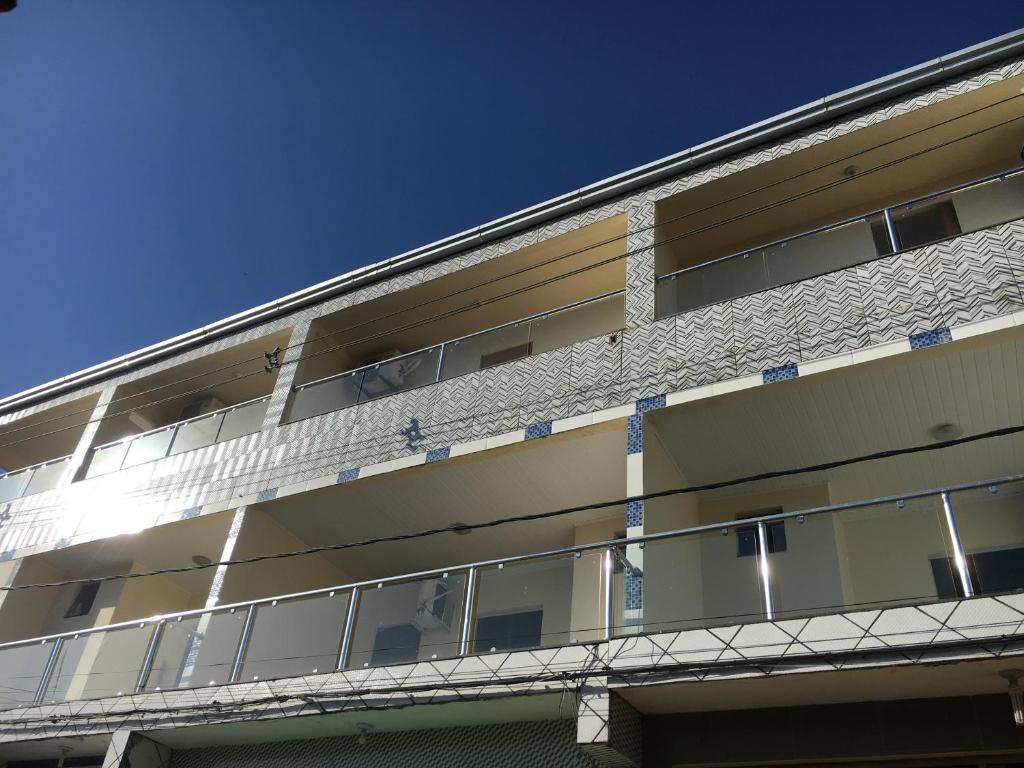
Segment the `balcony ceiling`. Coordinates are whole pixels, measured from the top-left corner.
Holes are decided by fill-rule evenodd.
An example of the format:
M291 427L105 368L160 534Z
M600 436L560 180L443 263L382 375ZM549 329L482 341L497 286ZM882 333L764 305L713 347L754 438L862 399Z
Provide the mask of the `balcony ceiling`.
M625 432L620 422L569 435L555 436L363 480L290 497L260 506L300 539L311 545L343 542L445 526L454 522L475 523L511 516L535 513L625 496ZM355 579L377 578L574 544L574 526L607 519L621 522L624 529L624 511L620 508L593 511L542 521L507 525L460 535L447 533L409 542L379 545L327 555L336 566Z
M753 474L832 461L893 448L934 443L930 430L941 423L955 423L968 435L1024 423L1024 333L1017 329L904 354L896 358L801 378L651 413L656 433L689 483L700 484ZM834 501L883 495L1024 472L1024 437L1016 435L895 459L869 462L821 473L757 483L758 490L831 482ZM751 493L752 484L717 491L707 495L724 496Z

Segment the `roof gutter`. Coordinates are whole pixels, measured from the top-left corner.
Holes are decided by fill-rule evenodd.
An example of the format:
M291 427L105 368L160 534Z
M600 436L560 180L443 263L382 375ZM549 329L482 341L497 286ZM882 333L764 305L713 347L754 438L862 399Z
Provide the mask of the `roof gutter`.
M200 328L1 399L0 412L9 412L125 372L323 301L366 285L487 243L516 232L626 194L646 186L815 125L975 69L1024 54L1024 28L956 52L828 96L667 157L614 176L487 223L331 279Z

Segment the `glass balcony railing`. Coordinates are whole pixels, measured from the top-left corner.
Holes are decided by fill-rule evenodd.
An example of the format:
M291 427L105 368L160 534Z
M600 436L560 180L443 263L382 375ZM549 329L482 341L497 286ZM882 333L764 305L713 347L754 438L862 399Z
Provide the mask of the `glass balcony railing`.
M89 478L135 466L169 456L204 447L260 431L270 399L270 395L113 442L92 448L85 476Z
M937 602L961 597L1024 591L1024 474L982 483L725 522L361 583L0 645L0 708L153 691L210 686L480 654L593 642L620 636ZM930 633L907 642L931 642Z
M584 340L621 330L624 322L624 291L618 290L577 303L374 364L334 375L295 387L288 410L287 421L297 421L442 381L521 358L546 352Z
M657 278L657 316L665 317L807 279L1024 217L1024 171L1019 170L970 183L753 249L680 270Z
M71 456L63 457L0 475L0 503L56 488L69 464Z

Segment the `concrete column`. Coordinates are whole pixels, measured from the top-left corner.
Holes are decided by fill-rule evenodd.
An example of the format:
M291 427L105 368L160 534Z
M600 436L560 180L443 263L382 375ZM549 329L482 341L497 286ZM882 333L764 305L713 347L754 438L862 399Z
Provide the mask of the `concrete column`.
M103 768L170 768L172 753L170 748L144 736L142 733L125 730L120 730L113 733L103 764Z
M627 241L628 256L626 262L626 328L644 327L652 323L655 317L655 258L654 251L655 233L653 226L655 219L655 206L653 200L641 200L628 207Z
M90 449L101 424L101 419L105 418L108 413L117 410L110 407L117 387L113 385L102 391L85 427L73 454L68 467L61 480L59 487L63 487L69 484L83 472L86 466Z
M639 768L642 762L642 717L627 701L608 689L606 677L588 678L582 683L580 692L577 725L577 743L582 750L592 757L598 766L621 766Z
M311 329L312 321L308 319L297 322L293 329L287 345L288 349L281 354L281 365L269 403L262 428L263 431L273 430L280 425L299 367L294 361L301 357L304 345L308 341Z

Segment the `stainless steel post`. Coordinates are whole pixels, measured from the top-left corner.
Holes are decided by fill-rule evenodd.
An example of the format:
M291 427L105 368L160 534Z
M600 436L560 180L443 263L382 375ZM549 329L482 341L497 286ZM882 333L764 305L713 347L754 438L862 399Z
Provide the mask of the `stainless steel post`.
M236 682L239 680L242 666L254 623L256 608L256 604L250 604L248 609L238 647L231 672L230 682Z
M477 572L477 568L469 568L464 603L461 629L460 633L459 656L468 656L471 630L476 588Z
M758 558L760 575L762 586L765 616L768 621L773 620L775 615L771 591L770 568L768 558L767 529L764 521L759 521L757 525L758 547Z
M351 643L355 620L359 595L359 587L354 587L350 594L350 601L348 607L337 664L337 670L344 669L351 651Z
M955 562L957 567L962 589L965 597L973 597L975 593L971 577L969 572L956 521L948 492L944 492L941 494L947 527L953 549Z
M156 651L162 635L165 625L165 621L161 621L156 624L153 630L144 660L136 685L136 692L143 692L151 670Z

